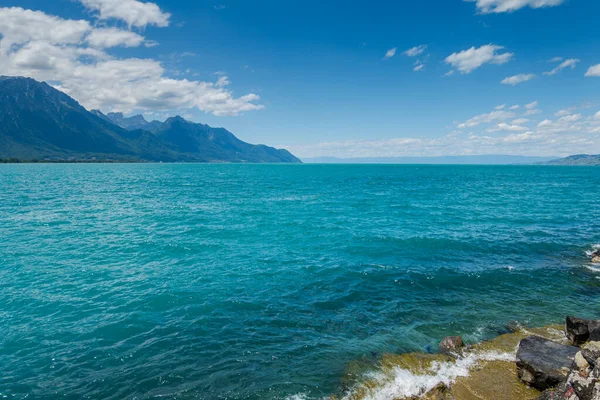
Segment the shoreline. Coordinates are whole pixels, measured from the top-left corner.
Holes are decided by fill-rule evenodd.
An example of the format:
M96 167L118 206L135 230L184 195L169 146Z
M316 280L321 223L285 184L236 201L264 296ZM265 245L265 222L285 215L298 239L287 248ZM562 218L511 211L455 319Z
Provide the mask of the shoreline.
M597 385L597 392L589 396L600 396L600 380L592 374L593 364L585 375L578 370L573 360L565 360L567 365L573 364L569 372L565 371L564 382L570 389L564 389L561 377L561 383L546 388L534 387L536 383L524 382L528 379L526 361L520 360L523 344L534 337L545 343L556 344L560 348L583 350L587 344L575 344L569 338L569 328L559 324L533 328L517 326L513 332L500 335L495 338L466 346L461 343L449 351L445 351L441 348L438 353L429 353L417 352L401 354L385 354L380 357L377 371L363 372L361 381L355 383L342 397L330 396L331 400L524 400L550 399L595 400L600 397L551 397L558 393L569 391L572 387L570 382L573 375L589 377L593 385ZM357 376L356 372L347 371L346 377ZM545 354L539 354L540 359L544 359ZM586 342L593 345L600 342Z

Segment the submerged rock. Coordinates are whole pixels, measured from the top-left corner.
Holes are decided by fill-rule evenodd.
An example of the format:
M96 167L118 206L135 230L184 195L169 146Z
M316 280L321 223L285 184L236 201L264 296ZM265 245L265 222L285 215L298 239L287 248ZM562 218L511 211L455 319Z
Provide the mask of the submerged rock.
M535 336L531 336L522 340L519 344L517 355L517 370L519 379L528 385L542 391L552 387L556 386L567 378L569 372L574 363L575 356L580 350L576 347L562 345L550 340Z
M592 258L591 262L594 263L600 263L600 249L597 249L591 253L591 258Z
M450 389L447 385L443 383L439 383L438 385L422 396L418 399L427 400L455 400Z
M440 342L439 348L439 352L443 354L453 354L460 353L461 349L465 347L462 337L458 336L452 336L446 337Z

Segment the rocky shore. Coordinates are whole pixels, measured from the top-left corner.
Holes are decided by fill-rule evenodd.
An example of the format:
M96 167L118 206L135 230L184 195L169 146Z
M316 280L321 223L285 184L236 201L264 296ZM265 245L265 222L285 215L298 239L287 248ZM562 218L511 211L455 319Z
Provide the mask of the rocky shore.
M367 379L351 386L342 400L573 400L600 400L600 320L589 320L568 316L563 324L537 328L526 328L515 323L508 327L511 332L488 341L469 346L458 336L446 337L440 342L437 354L418 353L400 354L386 354L380 357L378 373L367 374ZM347 371L346 379L351 380L362 374L359 365ZM600 264L600 247L588 253L593 264Z

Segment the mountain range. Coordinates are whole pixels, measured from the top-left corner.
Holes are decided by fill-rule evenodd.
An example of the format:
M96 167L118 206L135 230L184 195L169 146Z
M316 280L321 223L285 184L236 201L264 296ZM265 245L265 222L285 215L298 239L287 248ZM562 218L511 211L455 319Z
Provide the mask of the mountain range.
M558 157L536 157L524 156L502 155L470 155L468 156L427 156L419 157L415 156L401 157L375 157L353 158L320 157L318 158L304 158L303 162L308 163L331 164L414 164L437 165L505 165L532 164L548 162L556 159Z
M190 122L178 116L170 118L163 122L155 121L147 122L142 115L127 117L120 113L110 113L106 115L97 110L88 111L68 95L43 82L23 77L0 77L0 159L26 161L102 161L125 162L210 162L261 163L297 163L302 162L286 150L281 150L263 145L254 145L243 142L226 129Z
M564 158L553 160L544 164L548 165L576 166L600 166L600 155L595 155L581 154L579 155L575 155Z

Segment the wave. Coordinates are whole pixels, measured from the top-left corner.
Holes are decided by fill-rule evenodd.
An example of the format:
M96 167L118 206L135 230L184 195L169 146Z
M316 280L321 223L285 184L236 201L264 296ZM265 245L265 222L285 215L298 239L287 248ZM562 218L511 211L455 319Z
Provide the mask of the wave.
M600 273L600 267L598 267L590 265L586 265L585 268L591 271Z
M600 244L593 244L590 250L586 250L585 253L588 257L592 257L592 256L595 251L600 250Z
M422 395L442 383L448 386L458 378L469 376L471 370L482 362L497 361L515 362L515 354L490 351L471 353L454 361L433 361L429 367L419 372L415 372L401 367L395 367L388 371L382 371L372 372L365 375L365 382L357 385L344 396L342 400L388 400L392 398L410 398Z

